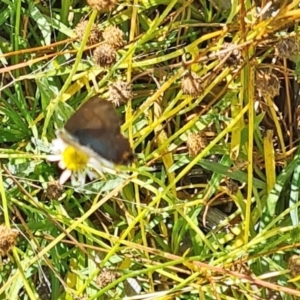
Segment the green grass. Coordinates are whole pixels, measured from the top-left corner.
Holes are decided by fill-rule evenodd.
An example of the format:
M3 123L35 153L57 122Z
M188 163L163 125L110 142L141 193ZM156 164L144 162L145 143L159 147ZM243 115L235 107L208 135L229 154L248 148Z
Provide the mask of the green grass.
M300 296L297 261L293 256L299 254L299 155L297 122L298 92L295 86L299 78L298 39L299 1L283 1L277 14L256 15L255 1L232 1L227 10L222 6L231 1L178 0L120 1L112 13L96 13L83 1L43 1L17 0L0 2L0 52L1 100L0 159L1 224L20 232L14 246L0 261L0 299L271 299L272 293L279 293L282 299L296 299ZM116 175L106 174L80 188L72 186L68 181L61 189L54 186L61 172L56 164L48 162L49 146L57 128L62 128L67 120L85 100L96 94L109 98L108 85L118 79L132 83L133 99L117 109L123 121L122 132L128 137L136 155L135 162ZM117 25L123 32L127 44L119 50L116 63L106 69L95 65L92 58L93 47L86 46L93 22L103 29L109 25ZM182 92L181 82L189 71L201 77L202 92L193 97ZM206 137L206 144L193 157L189 155L186 143L190 133L200 133ZM88 18L89 24L81 43L75 38L74 28L82 18ZM225 43L235 43L238 55L233 56ZM7 238L0 230L0 250ZM215 213L224 216L215 220L217 227L211 228ZM282 50L287 44L291 53L284 55ZM268 75L271 70L276 78L270 83ZM291 51L287 36L294 38ZM280 83L280 95L276 94L276 82Z

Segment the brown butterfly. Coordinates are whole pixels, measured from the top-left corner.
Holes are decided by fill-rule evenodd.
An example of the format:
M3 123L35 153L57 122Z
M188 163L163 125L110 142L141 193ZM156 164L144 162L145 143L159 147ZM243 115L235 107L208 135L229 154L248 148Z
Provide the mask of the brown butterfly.
M128 164L133 160L134 156L128 140L121 134L120 127L120 121L112 103L95 96L86 101L70 118L65 125L65 132L60 130L59 135L64 141L74 146L79 145L81 149L90 155L100 159L104 159L114 164Z

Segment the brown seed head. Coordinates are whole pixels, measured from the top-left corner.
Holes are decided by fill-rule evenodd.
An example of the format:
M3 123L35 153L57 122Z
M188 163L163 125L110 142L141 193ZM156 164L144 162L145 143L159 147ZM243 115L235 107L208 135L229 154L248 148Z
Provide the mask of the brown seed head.
M93 8L99 11L109 11L113 10L116 5L118 1L119 0L87 0L87 4Z
M198 155L208 144L207 138L206 137L203 133L199 132L197 133L192 133L188 135L187 142L186 142L189 154L190 157L194 157Z
M112 102L115 106L119 106L124 103L132 99L132 93L131 84L121 81L117 81L115 82L109 86L109 96L108 100Z
M299 44L295 36L290 36L279 41L275 47L276 53L279 57L288 58L294 55L299 54L300 48Z
M99 42L101 38L101 33L97 25L93 24L92 28L91 29L90 34L87 41L87 45L89 46L95 44ZM86 26L87 28L88 21L80 21L75 28L74 31L76 35L79 40L83 40L82 39L86 31Z
M288 266L290 270L292 277L298 277L300 274L300 256L298 255L294 255L290 257L288 262Z
M0 225L0 255L2 256L7 255L7 254L16 244L16 239L19 233L3 225Z
M115 63L116 61L116 50L110 45L106 43L104 43L102 44L96 48L93 54L94 58L96 64L102 67L108 67Z
M189 95L193 97L198 97L203 91L202 82L201 78L195 73L193 72L189 72L182 78L181 83L181 88L184 94L185 94Z
M122 30L115 26L107 26L109 27L105 28L102 34L103 40L107 43L114 47L116 50L121 48L124 46L125 42L123 39L124 34Z
M116 272L109 270L103 269L101 272L98 276L96 280L97 285L101 288L100 289L104 288L106 286L111 283L119 277L119 274Z
M54 182L49 182L47 188L46 193L46 197L50 200L57 200L62 196L63 190L62 185L60 185L58 181L52 181Z
M260 70L261 71L257 71L256 76L256 89L259 95L259 96L264 97L264 98L269 97L273 99L275 96L279 95L280 89L280 83L278 77L274 74Z

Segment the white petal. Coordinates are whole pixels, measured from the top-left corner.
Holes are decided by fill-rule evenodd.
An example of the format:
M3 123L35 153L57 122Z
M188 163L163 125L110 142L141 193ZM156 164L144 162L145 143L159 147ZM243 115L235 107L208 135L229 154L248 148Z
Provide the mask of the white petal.
M95 172L91 171L92 170L87 169L86 174L87 172L87 176L88 176L90 180L93 180L97 178L98 177Z
M52 154L54 155L49 155L47 156L47 160L53 162L60 161L62 157L60 154Z
M78 182L77 177L75 173L72 173L71 178L71 184L73 187L77 187L79 185Z
M72 171L71 171L67 169L63 171L60 177L59 182L62 186L68 179L69 179L72 174Z
M71 178L71 185L75 187L83 187L85 183L86 175L85 177L85 172L73 172Z
M58 163L59 168L62 169L66 169L66 166L63 160L60 160Z
M78 181L80 185L80 186L84 186L85 185L86 177L86 172L79 172L78 175Z
M63 152L67 146L65 142L61 139L59 138L55 138L57 139L52 140L51 145L52 151L59 152Z
M105 168L114 169L114 164L111 162L103 158L97 157L98 158L91 157L89 160L88 165L97 170L101 172L105 172Z

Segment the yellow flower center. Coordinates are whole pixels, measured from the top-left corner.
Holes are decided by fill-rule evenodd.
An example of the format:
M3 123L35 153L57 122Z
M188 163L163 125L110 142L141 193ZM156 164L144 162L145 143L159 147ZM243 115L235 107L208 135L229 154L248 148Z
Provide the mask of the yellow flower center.
M62 154L62 159L66 167L66 169L68 169L72 171L80 171L84 169L87 165L88 159L89 161L89 156L86 154L78 150L71 146L68 146L64 151Z

